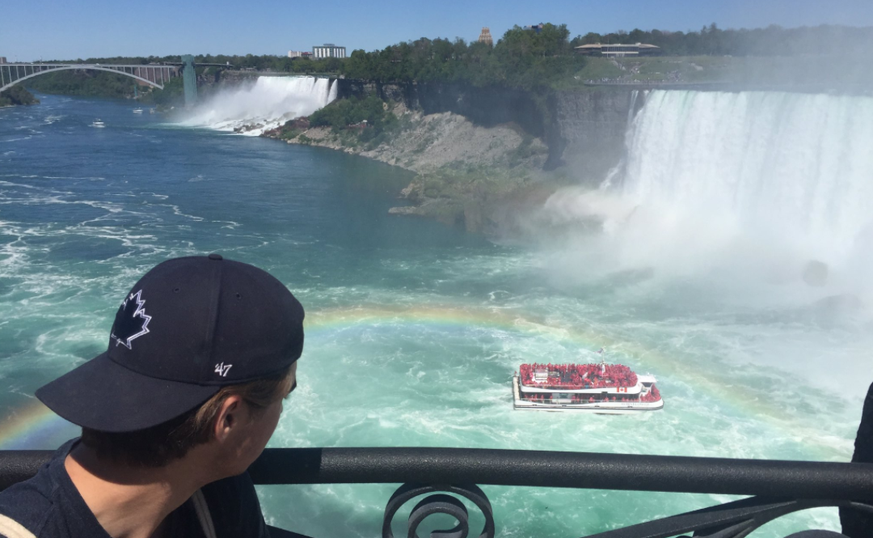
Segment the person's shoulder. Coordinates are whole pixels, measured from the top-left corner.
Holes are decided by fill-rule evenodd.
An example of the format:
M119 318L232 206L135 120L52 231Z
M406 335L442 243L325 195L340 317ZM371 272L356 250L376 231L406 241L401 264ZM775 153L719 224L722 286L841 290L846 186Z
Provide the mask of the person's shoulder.
M0 492L0 515L5 516L34 534L41 535L49 520L57 514L58 490L58 481L55 475L74 441L67 442L53 455L52 459L40 468L36 475L29 479L14 485ZM4 530L0 530L0 536L4 536Z
M30 479L12 486L0 493L0 515L5 516L24 527L34 534L39 535L46 522L55 511L54 492L55 488L47 467L43 467L35 476ZM0 531L0 536L4 536L3 531Z
M0 494L0 538L27 538L31 536L39 536L54 512L54 507L52 502L38 491L31 488L14 486ZM15 487L16 491L10 491Z

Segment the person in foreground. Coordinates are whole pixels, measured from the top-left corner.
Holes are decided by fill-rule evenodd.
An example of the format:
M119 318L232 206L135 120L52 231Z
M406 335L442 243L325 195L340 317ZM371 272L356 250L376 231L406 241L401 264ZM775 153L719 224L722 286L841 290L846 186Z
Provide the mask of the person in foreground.
M0 493L0 534L9 538L26 537L153 538L162 537L267 537L268 533L247 468L259 456L276 427L284 399L296 385L296 363L303 349L303 307L281 282L259 268L215 255L179 258L161 263L144 275L124 298L116 314L107 351L39 389L35 395L60 416L82 427L82 437L65 443L35 477Z

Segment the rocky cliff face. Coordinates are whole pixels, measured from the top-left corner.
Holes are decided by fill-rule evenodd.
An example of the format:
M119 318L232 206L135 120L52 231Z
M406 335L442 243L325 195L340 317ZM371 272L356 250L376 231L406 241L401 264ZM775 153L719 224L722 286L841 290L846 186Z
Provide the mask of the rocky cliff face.
M554 95L554 118L550 126L549 148L551 158L560 160L575 176L584 181L598 181L604 178L610 169L619 163L625 152L625 134L629 123L635 113L644 102L644 93L610 88L571 92L559 92Z
M375 94L384 99L401 102L411 109L420 110L425 114L449 112L464 116L476 125L488 128L513 123L532 136L540 139L548 146L549 154L543 166L547 171L566 166L573 175L584 181L599 181L620 161L624 151L624 136L631 116L644 102L643 93L619 88L587 88L583 90L539 93L495 87L478 88L467 85L426 83L416 84L385 84L339 79L338 83L338 97L357 97Z
M536 99L547 100L547 95L539 96L526 91L495 87L479 88L464 84L418 83L398 84L384 84L344 79L338 79L337 98L361 97L374 94L385 100L402 101L410 109L421 110L425 115L448 112L464 116L481 127L492 127L503 124L515 123L534 137L542 137L544 133L543 116L537 106Z
M407 202L391 212L430 217L477 232L515 235L522 215L539 207L552 191L568 183L598 185L621 160L625 150L624 134L635 110L642 104L641 95L630 90L611 88L587 88L575 91L535 93L501 88L479 88L456 84L388 84L340 79L335 81L338 98L356 98L374 95L393 103L390 108L399 119L393 130L369 137L361 137L366 127L356 126L338 132L326 127L311 128L304 119L264 134L293 143L326 147L375 159L416 172L415 180L399 195Z

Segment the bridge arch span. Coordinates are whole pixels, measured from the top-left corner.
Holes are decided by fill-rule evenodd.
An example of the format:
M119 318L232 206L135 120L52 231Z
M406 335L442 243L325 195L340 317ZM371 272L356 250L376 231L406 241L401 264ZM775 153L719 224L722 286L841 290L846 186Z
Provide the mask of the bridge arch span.
M11 81L0 87L0 93L25 80L49 73L66 70L94 70L114 73L123 75L138 80L156 88L163 89L164 85L123 70L123 68L138 68L142 69L149 68L160 69L167 72L167 81L170 77L169 73L174 67L168 66L152 66L148 65L136 66L119 66L114 68L110 66L100 66L88 64L73 64L67 65L44 64L35 67L40 70L31 73ZM13 68L17 64L5 64L0 66L3 68Z

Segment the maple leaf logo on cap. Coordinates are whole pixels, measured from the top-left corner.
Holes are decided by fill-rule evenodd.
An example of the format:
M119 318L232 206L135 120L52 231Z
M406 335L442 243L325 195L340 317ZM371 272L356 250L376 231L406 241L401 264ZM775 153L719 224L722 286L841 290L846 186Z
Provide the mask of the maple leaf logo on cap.
M146 301L142 299L142 289L135 293L131 293L125 301L121 304L110 336L116 341L116 345L123 345L129 349L132 349L132 341L144 335L149 333L148 326L152 316L147 315L144 308Z

